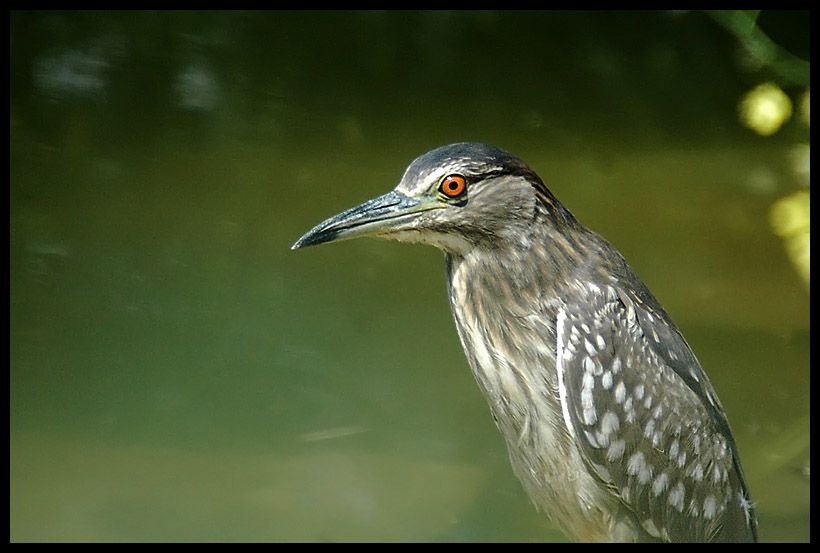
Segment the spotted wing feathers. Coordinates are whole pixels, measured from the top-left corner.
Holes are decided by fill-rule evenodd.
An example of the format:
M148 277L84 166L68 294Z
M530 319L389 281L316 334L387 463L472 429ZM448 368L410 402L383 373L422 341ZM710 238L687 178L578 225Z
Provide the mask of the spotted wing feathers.
M696 539L700 541L753 539L745 489L726 420L716 396L689 347L665 316L646 308L640 301L610 286L605 289L593 287L573 304L566 304L559 314L556 331L559 346L557 363L564 419L590 469L627 508L648 539L672 541Z

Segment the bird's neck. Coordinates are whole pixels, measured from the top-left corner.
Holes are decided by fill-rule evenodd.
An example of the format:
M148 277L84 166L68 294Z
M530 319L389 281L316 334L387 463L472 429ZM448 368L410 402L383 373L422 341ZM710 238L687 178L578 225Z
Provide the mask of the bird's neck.
M546 228L500 246L473 248L464 255L447 254L448 294L460 339L481 388L490 396L502 389L484 380L496 377L498 372L493 360L502 357L498 352L505 350L529 357L525 366L542 369L555 361L555 321L566 287L578 282L578 275L585 274L597 256L594 238L582 229L571 238L562 233L552 233ZM539 379L548 390L558 390L551 371L541 371L533 380ZM498 398L490 398L491 405Z
M477 245L463 254L447 253L448 278L452 287L453 277L457 272L465 287L476 290L482 297L503 305L513 305L522 302L532 310L538 297L555 296L550 293L566 283L574 281L577 274L601 263L596 236L580 225L576 226L577 232L566 233L548 225L540 225L509 233L503 239Z
M516 444L525 443L542 458L557 459L561 456L540 454L545 451L568 451L569 443L560 415L558 384L554 369L556 349L555 322L561 296L552 291L559 281L556 271L564 271L566 260L544 258L538 247L522 245L492 252L475 249L463 256L447 255L447 262L449 298L459 337L473 374L488 403L499 428L512 451ZM530 423L534 398L545 408L539 412L539 424ZM548 460L544 470L551 474L561 474L565 467ZM525 472L516 471L526 486L528 481Z

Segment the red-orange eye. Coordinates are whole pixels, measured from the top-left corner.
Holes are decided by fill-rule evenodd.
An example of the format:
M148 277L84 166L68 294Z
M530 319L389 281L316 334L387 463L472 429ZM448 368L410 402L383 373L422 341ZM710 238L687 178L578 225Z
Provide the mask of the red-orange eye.
M457 174L453 174L445 177L441 182L439 189L441 193L450 198L455 198L461 196L466 191L467 183L465 177Z

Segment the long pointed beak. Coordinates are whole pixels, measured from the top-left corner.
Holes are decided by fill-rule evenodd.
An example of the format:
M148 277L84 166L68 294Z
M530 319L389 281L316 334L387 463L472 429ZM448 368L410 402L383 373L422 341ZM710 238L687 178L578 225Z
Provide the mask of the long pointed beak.
M378 236L409 229L414 227L413 223L420 212L444 206L434 199L422 200L412 198L394 190L327 219L313 228L295 242L291 249L297 249L333 241L339 241L364 236Z

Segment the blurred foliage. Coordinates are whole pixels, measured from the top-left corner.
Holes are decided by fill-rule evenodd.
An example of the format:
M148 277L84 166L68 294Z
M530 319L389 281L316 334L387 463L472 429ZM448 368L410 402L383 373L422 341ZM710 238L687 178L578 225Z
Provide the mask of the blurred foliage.
M789 97L775 83L767 82L754 88L745 95L740 103L740 116L743 123L748 127L764 137L776 133L780 128L792 115L792 103Z
M747 62L751 69L766 69L771 71L779 81L789 85L797 85L808 86L810 81L810 63L779 45L767 35L759 24L761 10L736 10L734 11L709 11L710 16L737 37L748 56ZM809 12L797 12L796 16L806 18L806 27L808 24ZM804 37L797 37L808 41L808 31ZM767 17L771 12L777 15L777 11L766 12Z
M741 44L747 64L751 70L768 72L779 84L771 80L755 86L743 96L739 103L739 116L743 124L761 136L772 136L793 116L793 102L781 86L798 86L805 87L798 101L798 108L801 120L808 130L810 123L810 62L790 52L770 38L759 25L760 11L709 11L711 16L733 34ZM783 238L789 258L806 285L810 287L810 192L806 190L793 193L776 201L771 208L770 220L773 231ZM801 179L801 184L808 187L810 182L809 164L810 148L808 144L798 143L793 149L793 170ZM798 12L808 24L808 13ZM804 37L808 41L808 31Z
M806 190L801 190L776 201L771 210L770 215L771 225L775 233L784 239L790 258L808 287L810 283L810 193Z

